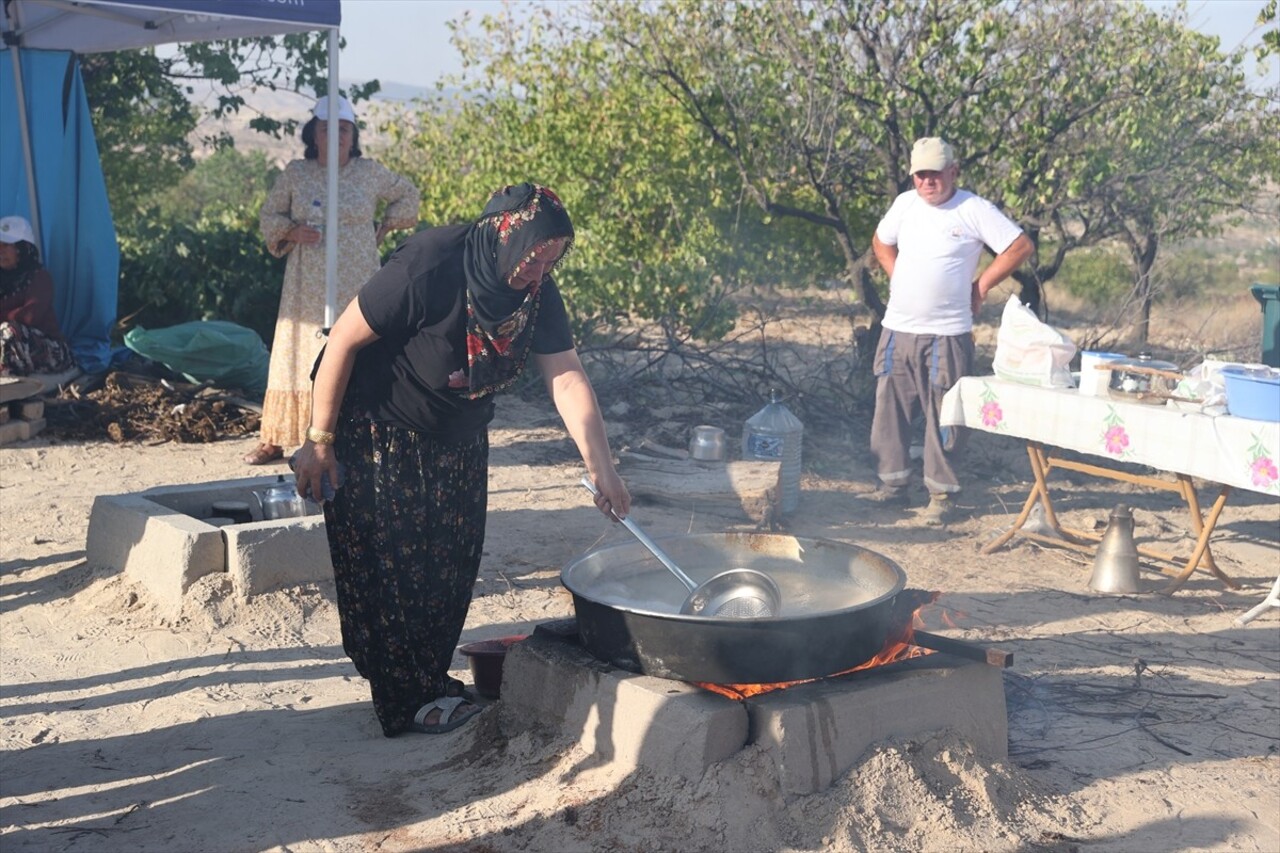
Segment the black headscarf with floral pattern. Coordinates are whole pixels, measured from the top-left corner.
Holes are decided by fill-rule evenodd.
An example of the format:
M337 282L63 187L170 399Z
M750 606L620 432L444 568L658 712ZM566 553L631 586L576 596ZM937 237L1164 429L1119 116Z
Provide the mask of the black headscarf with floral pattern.
M570 251L575 231L561 200L549 189L528 182L496 191L466 238L464 261L467 295L467 342L468 362L466 383L458 382L458 390L471 400L509 387L523 371L532 343L542 281L517 291L507 281L531 260L538 248L550 241L564 238L567 242L558 262Z

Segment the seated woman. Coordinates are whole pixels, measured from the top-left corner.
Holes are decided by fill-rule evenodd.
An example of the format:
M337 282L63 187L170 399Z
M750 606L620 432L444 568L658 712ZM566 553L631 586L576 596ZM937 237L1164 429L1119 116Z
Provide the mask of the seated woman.
M54 287L51 275L42 267L31 226L25 218L18 216L0 217L0 375L24 375L65 371L74 366L73 354L60 329L53 306Z

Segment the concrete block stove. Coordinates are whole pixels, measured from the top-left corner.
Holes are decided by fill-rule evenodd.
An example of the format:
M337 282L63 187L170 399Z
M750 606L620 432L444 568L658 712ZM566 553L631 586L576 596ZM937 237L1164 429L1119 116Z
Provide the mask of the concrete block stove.
M751 744L763 748L772 756L785 791L799 795L820 792L851 769L868 747L894 737L911 737L950 728L969 741L978 753L994 759L1008 758L1008 732L1002 670L1012 659L959 641L936 638L952 652L935 652L885 665L746 696L730 688L725 695L702 686L628 672L595 659L578 642L571 620L540 626L530 638L508 649L501 689L501 714L515 727L534 719L580 739L582 747L624 772L640 767L697 780L711 767Z
M177 612L187 589L204 575L227 572L237 594L243 598L287 586L331 579L332 570L323 518L317 505L308 504L315 512L301 517L263 521L254 493L277 482L276 475L213 482L205 484L158 487L138 493L96 497L92 510L86 544L86 558L90 565L110 567L143 585L165 611ZM235 501L249 505L252 521L215 526L207 521L213 514L212 504L223 501Z

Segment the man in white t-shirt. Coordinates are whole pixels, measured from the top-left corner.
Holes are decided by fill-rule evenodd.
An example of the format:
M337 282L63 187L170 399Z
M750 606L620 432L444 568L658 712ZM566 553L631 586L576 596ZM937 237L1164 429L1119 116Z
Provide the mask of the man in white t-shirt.
M870 441L882 485L872 499L905 506L910 475L911 423L917 412L923 410L925 425L923 477L931 498L923 518L932 524L945 522L950 496L961 489L946 453L954 443L938 424L939 402L959 378L970 373L974 349L972 321L988 292L1005 279L1032 253L1033 244L1020 228L988 201L956 186L959 169L952 146L938 137L917 139L912 151L911 172L915 188L899 195L877 227L871 244L876 258L890 278L890 294L874 364L877 381L876 402ZM996 256L978 278L974 278L984 247Z

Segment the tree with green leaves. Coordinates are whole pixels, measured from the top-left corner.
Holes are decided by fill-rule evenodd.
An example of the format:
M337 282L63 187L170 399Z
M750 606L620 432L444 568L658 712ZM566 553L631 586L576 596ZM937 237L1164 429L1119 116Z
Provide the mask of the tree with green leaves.
M1280 54L1280 30L1276 26L1278 4L1277 0L1268 0L1258 15L1256 23L1260 26L1273 25L1263 33L1260 45L1255 52L1257 60L1261 61L1273 54Z
M327 88L327 35L313 32L282 36L182 44L163 56L154 49L126 50L81 56L81 69L114 216L126 227L152 194L173 186L194 164L191 137L200 116L189 100L196 83L212 85L216 94L210 114L219 119L247 108L243 92L254 89L325 92ZM276 137L296 133L297 122L258 114L248 122L252 129ZM376 92L380 85L374 81L351 89L348 96L358 101ZM218 135L202 139L204 145L217 149L233 144L228 136Z
M1111 121L1109 159L1118 179L1102 184L1097 194L1131 258L1138 310L1135 338L1141 346L1148 341L1152 305L1156 295L1151 274L1160 246L1186 238L1212 235L1258 211L1256 204L1269 183L1280 180L1280 112L1270 108L1280 93L1280 87L1257 93L1248 87L1243 69L1245 52L1242 48L1225 57L1219 53L1217 39L1189 30L1180 19L1144 15L1132 23L1138 44L1128 58L1141 96Z
M1138 306L1137 338L1145 343L1152 298L1150 273L1161 241L1210 234L1254 203L1266 181L1277 177L1275 92L1253 92L1242 71L1244 50L1222 55L1216 40L1189 29L1183 9L1161 16L1143 5L1047 0L1011 24L1006 44L997 60L1024 83L1026 98L998 122L1005 130L990 153L991 167L978 174L983 193L1001 200L1039 247L1033 262L1015 274L1027 293L1056 276L1070 251L1119 241L1133 261Z
M999 0L956 0L948 3L886 2L753 3L673 0L653 5L598 3L591 6L605 33L701 126L708 137L728 155L751 199L770 217L786 217L827 230L840 250L848 278L858 284L860 300L879 317L885 306L868 273L870 233L893 197L908 186L907 155L916 137L938 134L965 138L966 163L978 162L986 145L969 130L983 128L981 103L996 72L987 62L1001 37Z
M1017 273L1025 301L1038 302L1039 286L1057 273L1067 252L1140 232L1142 215L1180 223L1179 235L1201 233L1215 214L1275 173L1268 156L1239 158L1244 147L1274 151L1275 99L1252 97L1237 69L1240 54L1226 56L1187 28L1184 14L1163 18L1139 4L1116 4L1093 0L1048 0L1032 3L985 0L874 0L754 3L673 0L651 4L596 3L591 7L602 31L694 118L737 167L741 181L764 211L830 229L845 256L847 275L859 282L861 299L879 314L882 306L866 275L866 248L877 216L907 184L907 152L917 136L941 135L957 143L964 183L1004 207L1039 247L1032 262ZM1143 202L1141 186L1151 189L1151 160L1139 165L1137 155L1158 149L1162 114L1234 134L1230 146L1182 146L1176 170L1184 191ZM1187 204L1211 216L1187 216Z
M151 196L126 228L118 230L121 255L119 302L124 321L156 328L194 320L228 319L253 329L269 344L274 332L284 262L265 252L258 227L258 215L271 181L279 170L260 152L247 155L229 147L198 161L194 168L164 190Z
M721 333L732 319L720 297L727 285L747 273L770 269L781 279L794 268L787 259L815 247L803 233L788 234L789 239L764 239L761 218L743 214L736 171L677 104L655 89L588 22L545 10L519 22L509 14L485 17L477 35L458 41L468 72L423 105L412 123L393 121L386 126L392 142L382 157L389 167L411 176L423 192L422 218L430 225L473 218L493 188L529 178L553 186L565 200L581 230L572 257L559 271L581 330L629 315L653 319L706 336Z
M162 56L152 49L96 53L81 57L81 68L121 251L120 313L126 318L152 327L199 319L227 319L252 327L269 343L279 296L280 265L264 251L258 231L258 213L274 170L262 157L238 157L228 136L218 135L200 140L214 155L198 160L191 139L201 117L189 99L197 83L214 87L212 117L219 118L246 108L244 92L249 88L325 91L327 87L327 36L315 32L279 37L185 44ZM276 137L297 132L297 122L259 114L248 122L254 130ZM348 92L353 99L365 98L379 87L376 80Z

